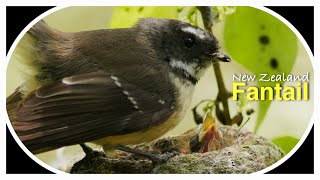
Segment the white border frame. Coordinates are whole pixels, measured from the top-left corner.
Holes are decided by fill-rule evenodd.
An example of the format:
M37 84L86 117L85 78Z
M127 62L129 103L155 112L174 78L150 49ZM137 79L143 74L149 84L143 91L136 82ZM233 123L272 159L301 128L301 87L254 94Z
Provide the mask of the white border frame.
M107 5L110 6L119 6L123 5L128 6L178 6L176 5L183 6L191 6L200 5L207 6L205 5L224 6L230 5L235 6L244 6L242 5L249 6L314 6L317 0L161 0L163 1L155 0L27 0L29 1L21 0L7 0L6 5L9 6L57 6L55 5L64 6L94 6L98 5L103 6Z
M193 5L230 5L230 3L222 2L215 2L212 0L201 1L197 0L184 0L168 1L164 3L159 1L150 0L128 1L130 0L122 1L116 1L102 0L106 3L104 4L110 6L132 5L137 6L137 5L152 6L162 5L163 6L181 5L186 6ZM314 84L314 98L319 99L318 93L316 93L318 88L317 84L318 70L314 59L311 51L306 42L299 32L286 20L282 17L276 13L264 7L258 7L255 5L262 5L264 1L258 3L251 0L249 1L241 1L241 3L246 2L246 6L249 5L267 12L276 17L288 26L297 36L306 49L309 56L311 60L314 70L314 75L315 79ZM46 164L40 160L35 156L25 147L17 136L12 127L9 121L5 107L5 102L1 106L1 114L5 118L8 125L10 131L19 145L29 157L42 166L47 169L55 173L60 174L68 174L58 170ZM52 9L44 13L35 19L29 24L24 29L19 35L9 50L8 55L2 67L7 67L10 58L12 54L14 49L21 38L27 31L33 25L38 21L44 17L50 14L68 6L61 6L61 4L66 4L71 5L75 3L70 3L60 2L60 6ZM286 156L276 163L269 167L263 170L256 172L258 174L264 173L269 171L280 165L294 154L304 141L309 133L315 120L319 115L315 116L316 113L314 113L306 130L304 134L301 138L298 144ZM95 0L90 2L90 6L95 5L102 5L100 1ZM1 87L5 87L6 79L6 75L2 76ZM89 0L85 0L86 2L79 1L74 4L81 5L87 5ZM1 94L1 98L5 100L6 94L4 90ZM316 107L320 107L316 101L314 103L314 111L316 111ZM53 4L51 0L50 4L48 1L45 5L56 5L57 1ZM17 5L15 1L10 3L6 3L6 5ZM303 5L307 5L309 1L304 0ZM1 10L6 8L1 6L0 12L6 12ZM239 3L232 2L232 5L238 5ZM315 150L319 150L319 143L315 149ZM4 74L5 74L4 68L0 68ZM315 154L315 163L318 158ZM320 9L315 7L315 16L316 14L316 9ZM27 5L34 5L32 2ZM39 2L36 2L36 5L39 5ZM315 138L315 142L316 144L317 138ZM317 136L317 133L315 133L315 137ZM20 5L24 3L18 3ZM316 22L316 16L314 21ZM317 32L315 31L315 37ZM4 49L3 49L5 54L5 47ZM319 46L315 46L315 48ZM316 173L316 167L315 170Z
M315 56L314 63L315 61L314 68L314 75L315 73L314 80L314 91L315 89L314 96L314 100L315 98L314 105L314 156L314 170L315 174L320 175L320 108L319 110L320 104L320 61L319 56L320 58L320 51L319 53L320 47L320 6L315 6L314 9L314 58ZM320 5L320 1L318 1L318 5Z
M6 156L6 121L3 120L6 118L7 114L3 113L0 112L0 137L4 137L2 138L4 139L0 140L0 150L0 160L4 160L0 163L0 174L5 174L6 170L6 160L5 162ZM5 46L6 48L6 37L5 28L0 28L0 39L2 39L5 41L1 41L0 48L0 73L3 72L3 75L5 71L6 73L6 66L1 63L5 63L6 51ZM3 2L0 2L0 27L6 27L6 7L5 7ZM1 91L2 89L5 90L6 88L5 84L1 82L0 87ZM0 105L1 108L3 106L1 105ZM1 100L0 103L2 103Z

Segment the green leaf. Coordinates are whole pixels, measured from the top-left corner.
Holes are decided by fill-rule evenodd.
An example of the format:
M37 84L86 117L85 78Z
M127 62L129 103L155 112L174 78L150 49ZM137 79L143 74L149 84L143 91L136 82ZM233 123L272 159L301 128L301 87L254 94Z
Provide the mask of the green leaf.
M289 136L284 136L280 137L272 139L272 142L278 146L287 154L292 150L299 141L299 139Z
M176 7L151 7L142 6L138 7L116 7L113 12L111 21L109 25L109 28L123 28L130 27L133 25L141 18L147 17L160 18L177 19L179 9Z
M270 75L283 73L288 74L290 73L295 62L298 47L297 38L290 28L273 16L265 12L255 8L247 7L237 7L236 12L230 15L225 17L224 40L225 48L232 59L245 67L252 73L257 75L258 78L260 73L266 73ZM271 104L270 100L266 100L262 101L259 101L258 110L258 115L254 132L258 131ZM258 87L267 86L274 87L277 82L258 82ZM280 82L281 86L284 82Z
M224 20L225 16L232 14L236 12L236 7L234 6L215 6L211 8L219 15L216 17L216 21L220 22Z

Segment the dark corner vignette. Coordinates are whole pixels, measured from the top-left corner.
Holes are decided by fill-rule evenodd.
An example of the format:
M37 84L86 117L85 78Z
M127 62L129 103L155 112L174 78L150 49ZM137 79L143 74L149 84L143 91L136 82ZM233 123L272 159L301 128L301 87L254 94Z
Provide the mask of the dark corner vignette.
M308 136L302 145L289 159L279 166L268 173L273 174L314 174L314 129L313 127ZM14 41L19 34L30 22L41 14L54 7L36 6L38 7L21 7L15 6L15 7L6 7L6 28L7 32L6 36L7 40L6 45L7 45L6 52L8 53L9 50ZM294 25L304 38L308 44L312 52L314 52L314 6L304 7L278 7L266 7L278 13ZM8 129L6 130L7 135L7 154L6 165L8 174L45 174L52 173L35 162L26 154L23 151L15 141ZM303 19L298 17L303 13ZM19 162L15 161L19 158ZM303 166L301 166L301 162L303 162Z
M298 150L286 161L279 166L268 173L273 174L314 174L314 128L313 126L310 132L304 142ZM305 40L309 46L314 55L314 6L307 6L301 7L297 6L293 7L288 7L274 6L272 7L266 7L274 11L283 17L288 21L298 30ZM299 18L300 14L304 14L304 18ZM301 162L304 164L301 167Z
M26 154L24 152L19 146L14 139L7 127L6 134L6 153L7 151L6 158L6 173L9 174L48 174L53 173L44 168L34 161ZM23 29L33 20L40 15L53 7L40 6L36 7L10 6L6 8L6 33L7 31L6 37L7 41L6 42L6 54L9 50L14 41Z

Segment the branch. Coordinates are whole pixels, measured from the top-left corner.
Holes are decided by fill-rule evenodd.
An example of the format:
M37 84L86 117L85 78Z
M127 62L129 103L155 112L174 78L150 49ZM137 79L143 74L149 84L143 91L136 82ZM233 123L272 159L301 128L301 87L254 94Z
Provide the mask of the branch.
M227 90L224 83L220 67L220 65L217 61L216 63L213 63L213 66L215 74L217 80L218 88L219 91L216 100L217 104L221 102L223 106L223 117L220 117L220 122L221 120L223 124L228 125L232 125L233 123L230 117L230 114L228 102L228 98L230 97L230 93ZM211 32L212 32L212 28L214 24L214 17L217 16L212 14L214 14L212 8L207 6L200 6L196 8L198 8L202 15L202 17L205 29ZM220 110L218 105L216 110Z

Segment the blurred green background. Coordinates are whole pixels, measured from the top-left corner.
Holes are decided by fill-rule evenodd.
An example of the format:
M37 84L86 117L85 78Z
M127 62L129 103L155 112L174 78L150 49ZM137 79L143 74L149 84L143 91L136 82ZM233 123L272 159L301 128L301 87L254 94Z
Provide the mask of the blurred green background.
M295 62L292 69L291 74L304 74L308 71L311 75L310 88L310 101L297 101L293 102L283 101L273 101L258 132L258 134L270 139L284 136L288 136L300 139L304 133L310 121L313 110L313 71L311 63L307 53L302 44L298 41L298 48ZM114 13L115 7L69 7L58 11L44 18L49 25L63 31L73 32L109 28L110 26L117 27L123 24L134 24L126 19L127 14L120 11ZM70 162L78 160L84 154L78 145L37 155L41 160L54 167L62 170L66 169ZM204 99L215 99L218 91L213 69L210 68L198 84L191 104L190 109L196 105L200 101ZM9 63L7 71L7 95L13 92L15 88L19 86L23 81L23 77L20 76L19 62L12 58ZM250 73L246 68L235 61L229 63L221 63L221 67L225 84L228 90L232 90L232 74L246 74ZM164 7L160 10L147 12L142 16L138 13L142 7L136 7L135 11L131 12L132 16L137 17L149 16L156 17L173 17L180 18L175 12L177 7ZM195 126L191 109L183 121L175 128L166 135L175 135L185 131ZM226 52L224 40L224 29L225 25L222 19L222 22L215 24L213 32L220 42L222 52ZM246 124L244 128L253 131L256 125L257 113L254 113L250 121ZM237 105L230 98L229 102L230 104L231 116L236 115ZM253 101L250 105L257 111L258 103ZM296 82L288 82L284 85L291 86L295 86ZM250 85L257 85L253 81ZM287 52L281 51L285 54ZM92 147L101 148L95 146Z

